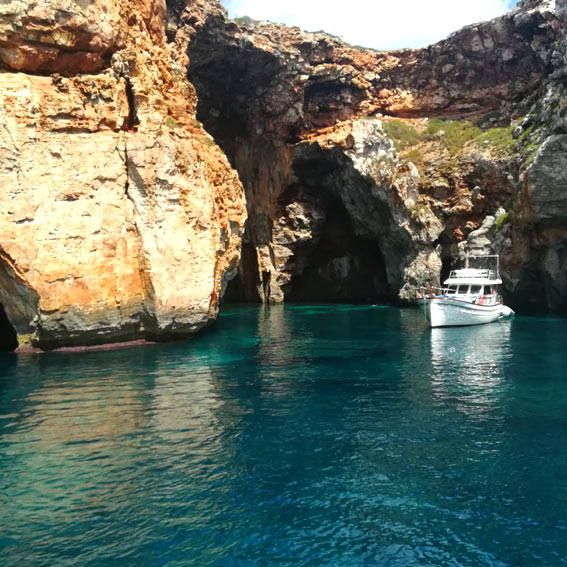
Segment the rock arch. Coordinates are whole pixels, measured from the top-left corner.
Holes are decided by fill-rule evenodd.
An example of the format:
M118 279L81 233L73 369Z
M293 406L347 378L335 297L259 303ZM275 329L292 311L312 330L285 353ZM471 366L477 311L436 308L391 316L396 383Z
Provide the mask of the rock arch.
M33 346L39 306L39 296L26 282L25 277L21 274L12 258L0 246L0 350L14 350L19 347Z

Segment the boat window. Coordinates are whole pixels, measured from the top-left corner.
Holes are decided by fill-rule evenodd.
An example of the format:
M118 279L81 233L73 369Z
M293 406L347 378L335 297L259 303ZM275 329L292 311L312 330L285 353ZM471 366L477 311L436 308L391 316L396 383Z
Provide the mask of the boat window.
M446 293L449 294L455 294L457 290L457 287L453 285L451 285L447 288Z
M480 294L482 291L482 287L484 286L478 285L474 285L472 286L471 287L471 293L474 294Z
M491 287L487 285L485 285L484 288L484 294L486 295L490 295L492 292Z
M459 285L458 289L458 293L461 294L467 294L468 292L469 286L467 285Z

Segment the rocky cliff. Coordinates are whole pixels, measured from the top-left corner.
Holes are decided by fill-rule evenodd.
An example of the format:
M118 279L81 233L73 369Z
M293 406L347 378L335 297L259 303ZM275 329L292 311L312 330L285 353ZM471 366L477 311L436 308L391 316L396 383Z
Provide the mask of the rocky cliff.
M567 146L566 40L566 0L525 0L503 17L460 30L442 42L424 49L381 52L352 47L329 35L262 22L230 21L218 0L96 0L91 2L11 0L0 5L0 225L0 330L13 331L20 347L50 348L142 339L163 340L188 336L216 317L222 295L233 301L336 300L409 301L424 282L436 283L465 249L501 254L507 295L514 305L567 310L567 176L564 165Z
M238 277L227 291L229 300L411 300L417 287L428 281L435 283L466 248L501 254L508 298L516 307L567 309L567 273L564 148L565 143L565 1L522 1L513 11L495 20L466 27L437 44L423 49L379 52L352 47L331 36L263 22L231 21L217 8L191 27L196 1L169 11L173 29L188 30L189 77L199 93L198 116L227 154L245 186L249 216ZM179 45L179 31L168 38Z
M186 61L168 47L165 32L165 4L162 0L28 1L13 0L0 5L0 186L0 297L5 345L10 343L10 331L13 327L20 348L33 347L44 349L142 339L162 340L188 336L216 317L220 296L238 266L241 234L246 214L242 187L225 156L195 118L196 94L186 79Z

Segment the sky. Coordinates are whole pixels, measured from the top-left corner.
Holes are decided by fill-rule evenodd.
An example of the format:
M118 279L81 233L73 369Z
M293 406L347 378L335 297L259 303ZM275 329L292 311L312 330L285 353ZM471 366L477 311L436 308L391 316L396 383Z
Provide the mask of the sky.
M294 25L308 31L322 30L341 37L346 42L382 50L409 47L424 47L446 37L465 25L491 19L504 13L516 4L516 0L220 0L232 18L246 15L255 19Z

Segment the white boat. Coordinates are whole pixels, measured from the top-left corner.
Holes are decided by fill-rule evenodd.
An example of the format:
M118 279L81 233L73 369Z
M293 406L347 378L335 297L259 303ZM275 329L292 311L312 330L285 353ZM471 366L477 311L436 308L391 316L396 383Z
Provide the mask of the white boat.
M503 304L502 298L499 293L499 287L502 283L499 273L499 256L469 256L466 260L466 268L453 270L441 289L430 288L429 293L418 294L418 302L422 307L430 327L468 326L489 323L514 315L513 310ZM471 263L481 266L493 265L493 267L471 267Z

